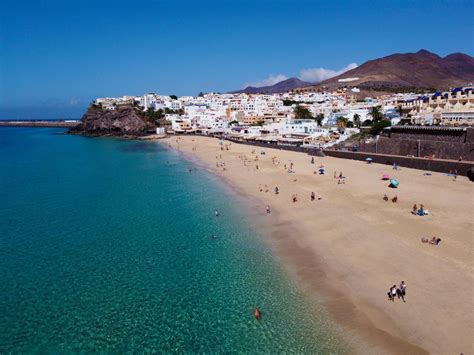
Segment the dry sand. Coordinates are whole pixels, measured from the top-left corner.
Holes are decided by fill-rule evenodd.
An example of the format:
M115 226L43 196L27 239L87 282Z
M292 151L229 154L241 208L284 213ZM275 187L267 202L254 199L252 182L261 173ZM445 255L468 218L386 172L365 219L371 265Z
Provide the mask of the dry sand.
M254 213L271 222L266 224L270 243L290 274L298 280L303 290L322 299L334 320L340 324L350 345L359 353L405 353L472 354L474 334L473 229L473 184L465 177L458 177L457 182L445 174L434 173L430 176L423 175L423 171L404 168L397 171L388 166L327 157L315 157L315 164L310 163L311 157L306 154L232 143L229 151L221 151L219 141L213 138L187 136L167 138L160 141L186 154L193 154L237 189L258 202ZM392 303L386 299L389 286L399 285L402 280L407 284L406 304L397 299ZM410 213L414 203L422 204L432 212L429 216L419 217ZM388 188L388 182L380 180L384 172L401 181L398 189ZM420 238L438 236L443 240L439 246L422 243ZM345 184L338 184L334 176L335 171L346 176ZM382 201L385 193L389 198L398 195L398 203ZM326 175L316 175L312 172L324 164ZM294 173L286 172L282 165L294 163ZM272 215L264 215L267 204L272 208ZM274 155L281 163L278 167L271 162ZM216 166L216 162L225 162L226 170ZM292 194L298 194L298 202L292 203ZM312 190L316 195L316 201L309 200ZM252 160L244 165L242 156ZM280 194L273 193L276 185ZM265 183L270 191L265 192Z

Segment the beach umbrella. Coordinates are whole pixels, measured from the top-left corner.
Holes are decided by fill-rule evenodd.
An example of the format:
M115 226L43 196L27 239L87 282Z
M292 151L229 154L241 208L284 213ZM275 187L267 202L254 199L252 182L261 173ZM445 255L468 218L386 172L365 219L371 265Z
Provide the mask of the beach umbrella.
M371 157L368 157L364 160L368 161L366 162L370 164L373 160Z
M390 179L390 186L396 188L399 186L399 182L395 179Z
M382 179L385 180L389 180L389 175L387 174L383 174L383 175Z

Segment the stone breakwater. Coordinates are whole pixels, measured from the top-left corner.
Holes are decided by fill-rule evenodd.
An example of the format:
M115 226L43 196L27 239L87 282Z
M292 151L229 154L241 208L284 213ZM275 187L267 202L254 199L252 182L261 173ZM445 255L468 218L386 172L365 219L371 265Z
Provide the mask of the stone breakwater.
M0 121L0 127L60 127L73 128L79 125L79 121L63 121L33 120L24 121L22 120L10 120L8 121Z

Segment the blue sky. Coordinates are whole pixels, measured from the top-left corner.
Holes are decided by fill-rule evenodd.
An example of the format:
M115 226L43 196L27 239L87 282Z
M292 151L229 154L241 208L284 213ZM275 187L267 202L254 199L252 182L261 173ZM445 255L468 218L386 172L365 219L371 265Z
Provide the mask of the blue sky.
M469 0L431 1L400 0L356 1L281 1L212 0L194 1L91 0L35 1L3 0L0 15L0 119L17 118L63 118L80 117L92 98L105 96L138 95L148 92L182 95L196 95L201 91L227 91L241 88L247 84L266 84L282 78L294 76L309 80L323 77L355 63L359 65L368 60L398 52L414 52L424 48L443 56L453 52L463 52L473 56L473 24L474 2Z

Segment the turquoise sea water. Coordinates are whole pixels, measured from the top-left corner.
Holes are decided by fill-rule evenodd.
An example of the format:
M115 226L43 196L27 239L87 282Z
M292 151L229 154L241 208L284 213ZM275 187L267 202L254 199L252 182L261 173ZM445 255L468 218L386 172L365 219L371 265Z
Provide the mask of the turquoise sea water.
M174 152L154 143L62 135L62 129L0 128L0 352L76 352L80 351L143 352L212 352L239 351L337 353L344 351L319 306L300 293L256 233L248 227L245 216L218 179L201 169L187 171L193 165ZM251 312L256 304L262 311L262 320L258 323ZM217 218L213 215L216 208L222 214Z

